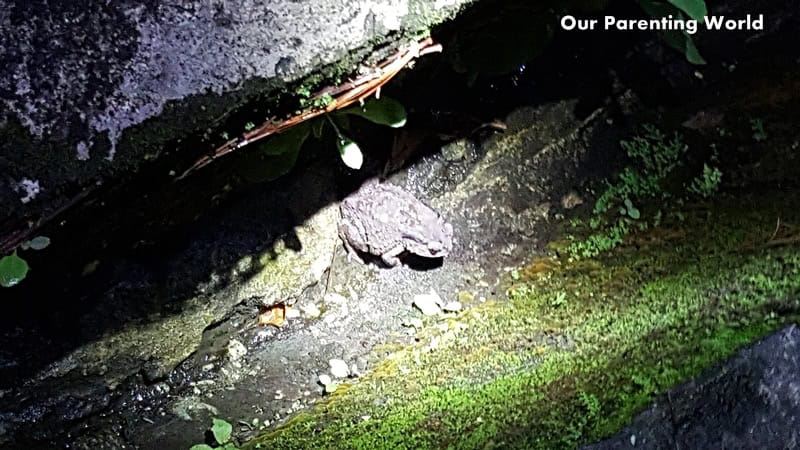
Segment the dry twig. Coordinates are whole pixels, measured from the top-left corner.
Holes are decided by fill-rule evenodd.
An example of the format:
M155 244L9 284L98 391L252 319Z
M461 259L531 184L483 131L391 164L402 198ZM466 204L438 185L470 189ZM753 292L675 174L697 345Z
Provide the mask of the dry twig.
M422 55L442 51L441 45L435 44L431 38L427 38L395 53L366 74L353 81L349 82L337 87L329 87L321 90L312 97L312 101L327 96L333 97L326 107L308 110L282 121L270 119L259 127L245 133L238 138L230 140L216 149L213 154L201 158L176 179L179 180L219 158L252 143L264 138L281 132L310 119L350 106L354 103L363 101L374 94L379 95L380 88L415 59Z

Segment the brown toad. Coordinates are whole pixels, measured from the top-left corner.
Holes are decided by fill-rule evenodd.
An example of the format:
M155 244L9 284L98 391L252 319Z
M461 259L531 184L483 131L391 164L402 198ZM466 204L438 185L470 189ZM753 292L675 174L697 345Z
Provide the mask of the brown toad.
M361 261L356 251L378 256L389 266L396 266L400 261L398 256L405 252L428 258L440 258L446 256L452 248L452 226L444 221L440 214L420 201L410 193L397 186L372 180L366 183L357 191L342 201L340 207L342 219L339 225L339 234L348 252L348 257L354 256Z

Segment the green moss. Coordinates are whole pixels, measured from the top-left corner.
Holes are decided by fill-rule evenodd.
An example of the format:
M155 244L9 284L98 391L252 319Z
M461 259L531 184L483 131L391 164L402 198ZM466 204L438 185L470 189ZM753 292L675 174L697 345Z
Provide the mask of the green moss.
M767 248L760 245L777 215L793 223L800 221L800 196L777 193L719 202L710 221L707 212L687 212L684 221L664 225L637 236L639 247L620 247L601 260L550 266L548 271L521 270L522 276L508 286L510 302L490 302L472 309L449 321L448 331L423 331L419 347L401 350L341 396L337 395L314 410L249 444L249 448L342 448L365 449L388 448L571 448L616 432L659 393L732 354L735 350L787 322L798 320L800 287L800 255L795 247Z

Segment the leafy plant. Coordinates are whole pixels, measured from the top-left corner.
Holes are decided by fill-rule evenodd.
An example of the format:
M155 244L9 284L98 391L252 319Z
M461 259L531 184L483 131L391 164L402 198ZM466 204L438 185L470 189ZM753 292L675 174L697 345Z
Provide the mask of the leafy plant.
M752 136L755 141L760 142L765 141L768 137L768 136L764 128L763 120L759 119L751 119L750 121L751 129L753 133Z
M721 183L722 173L718 167L711 167L707 164L704 164L703 172L702 175L694 179L687 189L691 193L707 198L716 193Z
M638 220L641 215L640 211L634 206L632 202L629 198L625 198L623 207L620 207L620 214L624 216L630 217L631 219Z
M688 147L677 134L668 139L662 131L651 125L644 125L642 134L630 140L620 142L632 164L624 168L613 182L606 182L606 188L596 200L592 217L588 222L590 228L596 231L585 239L572 241L567 250L574 257L593 257L603 252L614 248L623 242L626 235L636 228L643 230L650 226L647 220L642 220L642 212L634 205L653 199L665 199L671 196L664 188L664 181L673 174L687 151ZM713 183L716 176L713 171L706 174L708 180L700 181L694 186L701 192L714 193ZM619 211L619 217L609 222L605 220L607 213L615 209ZM661 221L660 211L652 220L657 223Z
M562 291L559 291L550 302L550 306L555 308L563 306L567 304L566 292Z
M639 0L639 4L646 13L656 18L671 17L678 19L690 19L702 22L707 12L707 8L704 0L667 0L667 2L656 0ZM684 30L666 30L659 33L663 41L671 47L683 53L688 61L693 64L701 65L706 64L706 62L695 45L691 36Z
M29 266L26 260L22 258L15 251L11 254L0 258L0 286L8 288L16 285L26 277L29 270ZM38 236L21 244L20 248L24 250L42 250L49 246L50 242L49 238L45 236Z
M595 420L599 418L601 410L601 405L599 400L596 395L583 391L578 392L578 397L582 405L586 408L589 421L590 420Z
M632 163L624 168L617 176L615 181L606 181L606 188L596 200L592 217L584 222L593 233L584 239L573 239L566 251L573 257L593 257L603 252L614 248L623 242L626 235L636 229L643 231L652 226L657 226L661 223L663 216L661 209L646 219L635 205L656 199L665 200L673 197L673 194L665 189L665 180L673 176L689 148L676 133L670 140L662 131L651 125L645 125L642 135L620 143ZM686 186L684 194L689 193L708 198L718 191L722 177L722 171L712 163L718 159L716 146L712 145L711 164L704 163L702 174L696 177ZM679 220L684 220L679 210L669 214ZM606 214L616 208L619 212L619 216L615 218ZM578 228L580 222L572 222L572 228ZM679 197L674 201L679 204L683 201Z
M232 425L228 422L222 419L214 418L210 430L214 438L214 439L221 449L226 450L238 450L238 447L231 441L232 429ZM212 450L215 448L205 444L196 444L191 447L190 450Z
M625 200L630 202L634 200L668 196L662 189L661 183L675 168L679 164L681 156L686 153L688 147L676 133L671 140L667 140L665 134L652 125L644 125L644 135L636 137L629 141L623 141L619 143L636 166L627 166L618 176L618 181L614 183L607 183L607 188L597 200L594 209L594 214L602 214L616 206L623 205L627 206ZM631 202L630 212L634 215L638 213Z
M407 114L402 104L393 99L384 96L379 99L373 98L359 105L335 111L311 121L301 123L267 140L257 146L257 152L267 168L254 175L255 180L273 180L287 173L294 167L301 147L311 134L317 139L323 138L325 126L330 126L336 137L336 145L344 164L353 169L360 169L363 163L363 154L357 143L347 135L350 125L349 116L358 116L377 124L397 128L405 126Z

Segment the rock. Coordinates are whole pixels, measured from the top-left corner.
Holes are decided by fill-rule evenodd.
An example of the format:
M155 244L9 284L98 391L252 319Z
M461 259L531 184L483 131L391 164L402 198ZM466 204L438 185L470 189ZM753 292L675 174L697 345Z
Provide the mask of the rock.
M319 379L319 383L323 385L323 386L327 386L333 383L333 381L329 375L327 374L320 374L318 378Z
M560 202L563 209L572 209L584 203L583 199L580 196L575 190L571 190L561 198Z
M307 317L312 318L316 318L320 316L321 312L319 308L316 304L312 303L303 306L299 309L301 309L303 313L305 313Z
M457 301L453 301L446 303L442 308L444 311L449 312L457 312L463 309L463 307L461 303Z
M419 294L414 296L413 304L425 315L437 315L441 310L441 306L443 302L440 296L435 291L431 290L431 292L427 294Z
M347 363L340 359L332 359L329 361L330 371L333 376L337 378L347 378L350 374L350 370Z
M249 101L269 95L266 86L276 89L283 82L294 80L327 65L354 66L365 54L350 50L387 42L390 32L412 33L448 19L473 0L402 2L350 2L319 0L311 11L305 3L292 0L238 0L220 3L201 2L184 7L160 2L50 2L19 0L0 0L0 135L13 137L0 140L0 172L7 176L0 183L0 224L11 215L34 218L67 202L58 193L137 169L142 162L156 160L170 144L204 134L228 132L233 136L244 130L215 130L215 121Z
M615 436L595 444L583 447L587 450L605 450L626 448L636 445L640 448L737 448L741 449L786 448L787 442L797 442L800 436L796 422L800 416L800 398L797 387L800 383L800 330L796 325L791 325L742 350L726 362L708 370L697 378L671 389Z
M243 357L247 354L247 348L239 341L235 339L231 339L228 344L227 349L227 353L229 361L233 362L237 362Z

